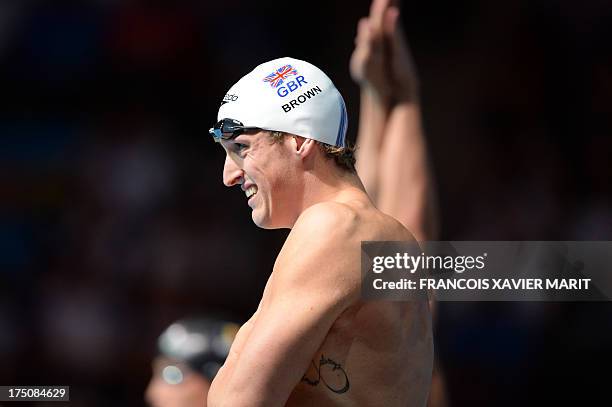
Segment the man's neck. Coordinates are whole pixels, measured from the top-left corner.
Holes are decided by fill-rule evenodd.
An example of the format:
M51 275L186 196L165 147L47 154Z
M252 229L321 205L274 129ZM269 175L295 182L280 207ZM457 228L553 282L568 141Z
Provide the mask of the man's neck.
M321 168L317 171L310 171L304 175L304 192L302 201L296 212L297 212L296 221L305 210L314 205L325 202L344 202L362 197L369 198L361 181L357 174L340 168L339 169L334 163L332 168Z

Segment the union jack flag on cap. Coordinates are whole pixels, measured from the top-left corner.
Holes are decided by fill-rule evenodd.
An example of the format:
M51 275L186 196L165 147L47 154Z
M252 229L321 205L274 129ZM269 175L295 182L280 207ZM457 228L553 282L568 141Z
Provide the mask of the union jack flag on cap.
M269 82L272 87L276 88L284 83L282 82L288 77L297 75L297 70L288 64L283 66L279 68L275 71L266 76L263 80L265 82Z

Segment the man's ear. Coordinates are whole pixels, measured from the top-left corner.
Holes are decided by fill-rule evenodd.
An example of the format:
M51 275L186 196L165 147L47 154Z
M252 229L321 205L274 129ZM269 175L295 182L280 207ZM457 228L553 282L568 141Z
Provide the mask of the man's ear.
M312 155L317 147L317 143L314 140L297 136L294 136L296 144L296 151L295 149L296 154L300 156L304 159Z

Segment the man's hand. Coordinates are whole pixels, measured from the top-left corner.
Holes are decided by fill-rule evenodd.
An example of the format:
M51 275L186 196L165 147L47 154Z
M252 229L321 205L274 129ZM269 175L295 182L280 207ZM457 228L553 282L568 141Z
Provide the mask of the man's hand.
M386 20L389 14L389 0L373 0L369 17L364 17L359 21L354 51L350 61L351 76L361 86L369 90L383 101L391 100L393 89L391 74L391 67L389 63L389 45L384 30Z
M414 64L399 19L399 7L396 0L373 0L369 17L362 18L359 22L355 44L355 49L350 60L350 69L353 79L363 88L369 91L384 103L404 102L408 101L412 102L416 101L418 94L417 76Z
M384 33L384 17L386 13L388 0L375 0L372 4L369 17L362 18L358 24L357 35L355 41L355 48L350 61L350 66L351 76L360 86L369 90L379 98L384 101L389 100L392 96L392 81L390 75L390 66L388 63L387 46Z
M405 37L405 34L399 19L400 12L398 6L390 6L386 13L385 37L388 41L389 59L390 57L394 92L394 100L399 103L404 102L418 102L418 77L416 69L410 49Z

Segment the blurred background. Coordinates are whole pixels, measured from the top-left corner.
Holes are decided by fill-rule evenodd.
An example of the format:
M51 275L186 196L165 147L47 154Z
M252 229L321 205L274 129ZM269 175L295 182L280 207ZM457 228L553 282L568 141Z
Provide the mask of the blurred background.
M141 406L159 333L172 321L187 314L222 311L244 321L253 313L287 231L265 231L253 226L242 191L225 189L220 180L224 154L206 134L226 89L257 64L285 54L310 61L326 71L343 94L349 110L349 133L354 141L359 103L357 86L350 80L348 68L358 18L368 13L369 0L284 3L228 0L221 2L108 0L72 1L0 0L0 385L71 385L71 406ZM403 2L403 19L420 73L425 124L440 199L443 240L612 240L612 101L612 5L609 1L531 0L430 0ZM441 303L436 326L437 350L452 406L531 405L611 405L609 385L612 339L612 308L609 303Z

